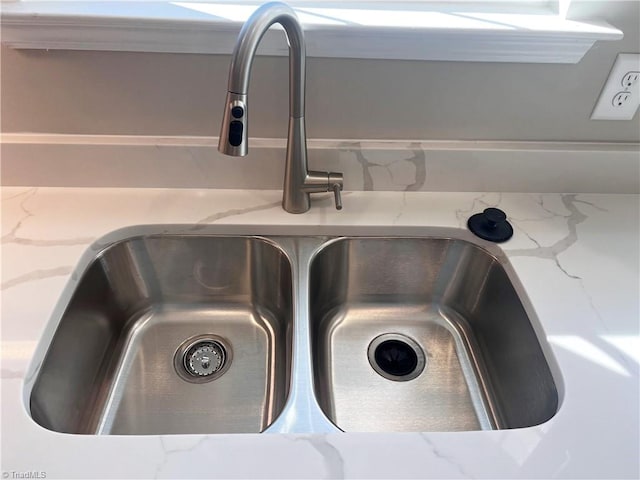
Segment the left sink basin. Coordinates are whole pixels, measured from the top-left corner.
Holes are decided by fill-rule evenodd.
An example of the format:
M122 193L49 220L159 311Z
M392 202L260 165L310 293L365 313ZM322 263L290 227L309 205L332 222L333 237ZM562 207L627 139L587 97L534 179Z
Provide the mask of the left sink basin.
M47 429L65 433L114 434L258 433L270 426L284 407L289 392L293 321L291 264L283 252L268 241L259 238L173 235L139 237L117 242L99 253L84 272L61 318L32 390L30 405L33 419Z

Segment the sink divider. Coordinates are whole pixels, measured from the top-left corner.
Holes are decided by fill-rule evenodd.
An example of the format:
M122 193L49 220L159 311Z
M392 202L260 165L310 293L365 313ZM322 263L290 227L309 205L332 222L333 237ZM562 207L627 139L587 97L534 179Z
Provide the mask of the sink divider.
M283 250L290 260L292 264L298 266L292 271L294 318L294 334L292 350L291 380L288 400L280 415L263 433L332 433L341 431L325 415L319 405L314 394L311 344L309 302L309 271L314 254L325 244L327 239L322 237L302 237L298 238L284 237L270 239Z

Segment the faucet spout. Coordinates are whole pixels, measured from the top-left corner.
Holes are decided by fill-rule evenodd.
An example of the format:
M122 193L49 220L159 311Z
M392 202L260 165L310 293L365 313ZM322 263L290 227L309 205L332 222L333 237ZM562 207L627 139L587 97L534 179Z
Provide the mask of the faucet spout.
M338 173L308 171L305 117L305 62L306 56L303 30L294 12L288 5L278 2L272 2L263 5L255 11L242 28L235 46L229 73L228 88L218 148L221 153L234 156L245 156L248 152L248 91L251 69L256 50L264 34L275 22L283 25L289 46L289 123L283 193L283 208L290 213L304 213L310 208L310 193L342 190L343 186L342 175Z

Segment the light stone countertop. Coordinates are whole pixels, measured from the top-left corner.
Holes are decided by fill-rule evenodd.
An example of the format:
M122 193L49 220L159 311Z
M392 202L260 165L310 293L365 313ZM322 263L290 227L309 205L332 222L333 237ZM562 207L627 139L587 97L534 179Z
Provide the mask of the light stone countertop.
M2 478L45 478L141 478L250 478L346 478L639 478L640 264L640 204L638 195L351 192L344 193L344 211L334 211L330 196L317 196L308 214L289 215L280 208L281 191L255 190L23 188L2 188L2 374ZM513 430L443 433L379 433L123 436L93 436L60 434L43 429L30 418L27 407L32 380L47 348L39 340L52 329L58 302L81 257L94 241L122 227L147 224L172 224L269 225L313 231L314 226L386 227L400 233L405 226L465 227L467 217L489 206L498 206L507 213L516 235L502 246L533 304L560 371L560 408L555 417L540 426Z

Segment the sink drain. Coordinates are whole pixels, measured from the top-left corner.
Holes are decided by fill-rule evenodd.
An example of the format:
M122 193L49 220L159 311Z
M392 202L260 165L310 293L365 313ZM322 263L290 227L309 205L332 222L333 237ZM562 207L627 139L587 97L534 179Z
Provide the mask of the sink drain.
M176 371L181 378L192 383L202 383L214 380L224 374L230 366L231 360L231 349L225 340L215 335L199 335L201 336L192 337L184 341L174 354L174 366Z
M371 342L368 348L368 358L371 365L374 370L383 377L395 381L406 381L414 379L421 374L425 367L426 363L426 358L424 352L416 342L410 338L404 335L393 333L379 335Z

